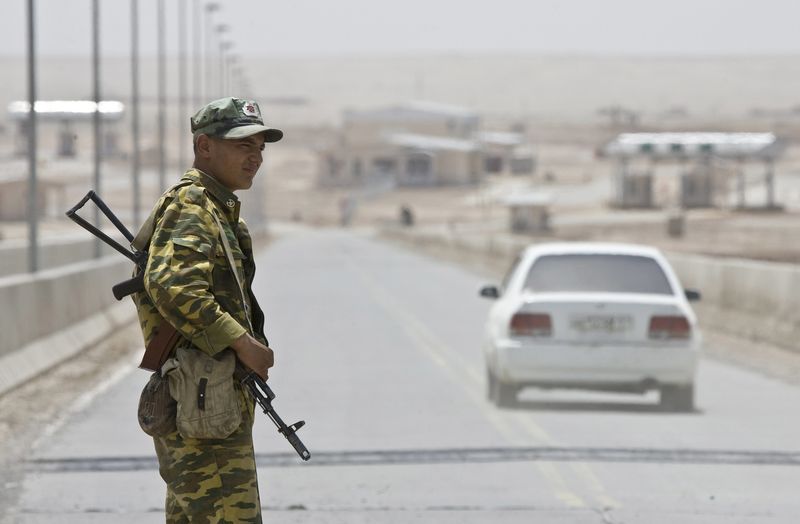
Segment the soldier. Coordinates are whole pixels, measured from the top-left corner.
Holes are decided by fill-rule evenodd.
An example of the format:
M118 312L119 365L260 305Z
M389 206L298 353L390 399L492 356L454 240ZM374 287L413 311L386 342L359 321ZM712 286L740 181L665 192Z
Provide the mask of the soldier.
M154 207L150 222L153 229L144 279L146 292L134 296L145 341L149 342L162 318L173 325L182 337L177 347L202 352L218 361L232 351L239 362L265 378L275 359L264 334L264 317L251 288L255 270L251 237L245 223L240 217L240 202L233 191L249 189L260 166L265 143L279 141L283 135L282 131L265 126L257 103L233 98L225 98L209 103L191 118L195 155L193 168L186 172L178 184L165 192ZM176 430L162 437L154 437L161 475L167 486L166 523L262 523L252 439L254 401L237 380L231 380L234 390L230 396L238 401L233 432L223 438L194 438ZM234 261L240 287L229 263ZM228 247L221 240L221 233L227 237ZM226 257L226 248L233 256Z

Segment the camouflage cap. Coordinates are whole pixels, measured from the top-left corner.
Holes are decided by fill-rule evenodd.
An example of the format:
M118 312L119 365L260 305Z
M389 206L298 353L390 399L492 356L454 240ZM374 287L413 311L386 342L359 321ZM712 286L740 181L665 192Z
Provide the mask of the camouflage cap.
M234 139L243 138L264 132L265 142L278 142L283 136L283 132L278 129L271 128L264 125L259 107L257 102L230 97L226 97L209 103L198 111L191 119L191 130L195 139L202 134L225 139Z

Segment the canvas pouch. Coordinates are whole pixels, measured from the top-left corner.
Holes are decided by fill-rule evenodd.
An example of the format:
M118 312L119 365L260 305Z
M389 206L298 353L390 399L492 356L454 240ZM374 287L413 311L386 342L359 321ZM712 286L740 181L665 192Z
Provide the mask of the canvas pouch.
M213 439L226 438L237 429L243 419L239 402L239 395L234 385L235 354L229 349L224 350L213 358L197 348L188 348L178 348L175 356L167 361L162 369L169 382L169 391L177 402L176 421L177 430L184 438Z
M147 434L154 437L162 437L176 430L176 417L177 403L170 394L168 378L162 376L161 371L156 371L151 375L140 396L137 413L140 427Z

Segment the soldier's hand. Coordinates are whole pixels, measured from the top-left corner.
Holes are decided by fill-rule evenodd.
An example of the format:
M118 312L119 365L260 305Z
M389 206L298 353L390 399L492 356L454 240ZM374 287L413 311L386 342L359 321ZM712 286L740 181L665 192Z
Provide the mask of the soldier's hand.
M268 379L268 369L274 366L274 353L272 349L266 346L248 334L245 334L231 344L231 348L235 351L239 360L246 366L264 379Z

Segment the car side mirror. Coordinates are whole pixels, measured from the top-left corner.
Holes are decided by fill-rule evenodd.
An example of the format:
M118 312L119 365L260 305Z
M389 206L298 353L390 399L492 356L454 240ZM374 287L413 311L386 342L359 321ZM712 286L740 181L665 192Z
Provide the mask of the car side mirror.
M688 301L692 302L693 301L697 301L701 300L701 294L699 291L690 289L685 289L687 290L684 290L685 295Z
M480 296L485 298L496 299L500 296L499 289L495 286L491 285L487 285L480 289Z

